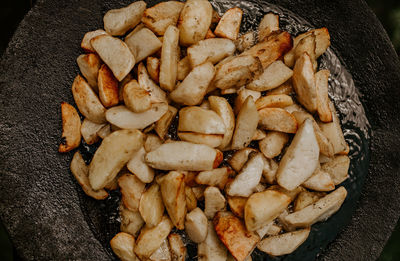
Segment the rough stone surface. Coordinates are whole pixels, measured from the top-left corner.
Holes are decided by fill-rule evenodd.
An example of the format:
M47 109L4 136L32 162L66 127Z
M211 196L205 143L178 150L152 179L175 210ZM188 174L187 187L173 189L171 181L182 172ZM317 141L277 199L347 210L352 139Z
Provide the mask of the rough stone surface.
M61 132L60 107L61 101L73 102L70 86L78 71L75 60L80 53L79 44L84 33L102 25L102 17L107 10L129 1L112 1L108 3L98 0L47 1L42 0L32 9L21 23L1 61L0 92L0 215L20 256L26 260L109 260L114 258L103 246L83 214L77 185L68 170L72 154L58 155L57 148ZM319 260L376 260L400 215L400 148L400 101L400 62L384 30L364 1L358 0L315 1L309 0L292 1L286 0L273 0L268 2L280 5L300 15L317 27L327 26L330 30L333 48L351 74L360 92L372 130L370 168L359 203L350 223L339 235L319 256Z

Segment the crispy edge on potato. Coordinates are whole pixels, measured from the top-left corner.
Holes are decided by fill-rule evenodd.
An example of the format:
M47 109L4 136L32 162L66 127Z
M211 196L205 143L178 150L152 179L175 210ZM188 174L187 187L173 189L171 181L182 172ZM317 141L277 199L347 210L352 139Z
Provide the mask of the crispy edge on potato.
M99 97L102 103L106 108L114 106L118 104L119 102L119 90L118 81L114 76L112 72L108 67L107 65L103 64L100 68L98 74L98 78L97 82L98 82Z
M71 151L79 146L81 141L81 121L78 113L74 107L66 102L62 102L61 105L62 129L62 133L61 142L59 146L58 151L62 153Z
M236 40L239 34L239 29L240 29L243 12L239 7L235 7L226 11L222 17L221 18L215 30L214 29L214 34L219 37L226 38L233 40Z
M288 133L296 133L298 128L298 124L294 116L285 110L281 108L265 108L258 111L260 119L259 124L262 129L269 130L278 131Z

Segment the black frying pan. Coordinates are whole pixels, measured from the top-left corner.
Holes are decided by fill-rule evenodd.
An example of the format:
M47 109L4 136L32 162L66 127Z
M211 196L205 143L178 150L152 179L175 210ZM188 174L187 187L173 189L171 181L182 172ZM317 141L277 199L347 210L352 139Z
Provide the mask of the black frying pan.
M109 260L114 258L108 247L108 241L119 228L115 210L118 204L117 191L106 201L98 202L85 197L69 172L69 164L72 154L60 155L57 151L61 128L59 103L64 100L73 103L70 86L78 71L75 61L80 52L79 43L84 33L102 26L102 16L108 9L122 6L130 1L110 1L104 4L101 0L43 1L38 2L21 23L1 61L0 96L1 101L0 112L0 215L20 256L28 260ZM251 1L264 7L274 3L284 10L291 10L294 14L303 18L313 27L328 26L332 39L332 50L350 73L359 92L372 130L372 139L362 141L362 164L354 173L359 177L352 194L343 207L328 223L316 225L311 238L294 254L283 258L287 260L313 260L318 253L318 260L374 260L380 253L400 214L400 179L399 175L400 143L398 136L400 129L400 101L400 64L386 34L374 15L363 1L290 1L286 0L263 2ZM369 160L368 143L371 151L369 172L365 171ZM263 260L262 256L256 254L256 260ZM346 183L349 189L354 183ZM341 112L342 119L347 116ZM91 149L83 147L82 151Z

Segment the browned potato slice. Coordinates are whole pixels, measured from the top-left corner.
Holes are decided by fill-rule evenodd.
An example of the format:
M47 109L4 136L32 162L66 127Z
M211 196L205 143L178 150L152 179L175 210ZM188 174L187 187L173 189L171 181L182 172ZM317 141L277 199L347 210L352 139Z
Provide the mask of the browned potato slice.
M293 93L294 93L293 87L292 84L292 80L290 79L278 87L271 90L267 91L266 95L275 95L284 94L289 95Z
M81 134L86 143L90 145L96 143L99 139L99 137L98 132L106 125L104 124L99 124L89 121L91 120L85 119L84 120L82 123L80 131L81 131Z
M210 219L214 218L215 214L219 211L221 211L225 209L226 205L226 201L224 197L218 188L210 186L206 188L204 192L205 204L204 212L207 218Z
M263 173L263 177L268 184L272 184L276 183L276 173L278 168L278 164L273 159L269 159L265 157L263 157L264 163Z
M210 108L210 104L208 100L203 100L203 101L200 105L201 108L209 110Z
M138 259L137 258L134 252L135 242L135 238L131 235L127 233L121 232L120 232L113 237L110 242L110 245L113 251L118 257L120 260L125 261L135 261Z
M267 133L265 138L259 142L259 147L260 151L264 154L264 156L271 159L277 156L281 153L283 148L287 143L289 140L289 136L285 133L273 131Z
M179 31L176 27L171 25L167 29L164 36L162 46L161 52L160 69L160 73L159 80L161 88L167 91L173 91L175 87L175 84L177 76L177 72L179 57L177 51L178 51Z
M330 109L329 105L328 86L328 81L330 74L329 70L321 70L315 74L316 78L317 101L317 110L320 120L324 122L331 122L332 120L332 112Z
M211 110L207 110L200 107L194 106L190 106L184 108L179 111L179 120L178 131L183 132L193 132L207 134L225 134L225 126L223 121L219 115L215 112Z
M142 21L146 26L158 35L164 35L165 32L170 25L176 25L180 14L183 7L184 3L176 1L169 1L165 2L162 2L152 7L145 10L143 14Z
M199 208L196 208L186 215L185 230L191 240L196 243L200 243L204 241L206 239L207 233L207 218L203 211Z
M254 102L256 102L261 96L261 92L257 91L250 90L245 88L246 87L243 87L238 90L237 91L237 95L235 101L234 107L234 111L235 115L237 115L241 109L244 103L248 97L252 97Z
M249 254L253 251L260 239L258 235L252 232L247 231L245 226L241 220L229 212L218 212L213 221L217 235L235 259L239 261L244 261Z
M190 46L187 50L188 58L190 62L191 67L193 68L197 66L206 62L210 62L214 64L233 54L236 48L234 42L228 39L217 38L212 39L200 40L197 44Z
M159 248L154 251L151 255L148 260L151 261L171 261L171 254L169 246L168 241L169 240L165 239Z
M141 182L136 176L128 173L125 174L118 178L118 184L120 188L122 196L122 201L125 207L130 210L133 211L138 211L139 209L140 199L145 189L145 183Z
M110 69L109 69L107 65L103 64L100 69L98 73L98 83L99 97L103 105L108 108L117 105L119 102L119 90L118 81L114 76Z
M146 152L148 152L152 151L156 149L160 146L161 146L163 142L162 141L157 135L150 133L151 134L147 134L147 135L144 146Z
M124 86L123 94L124 100L126 107L134 112L138 113L146 111L150 109L151 107L151 97L148 91L141 87L136 80L132 80Z
M184 46L189 46L198 42L199 41L204 39L207 32L210 26L211 22L213 9L211 5L208 1L204 0L187 0L182 10L179 17L178 26L180 33L180 44Z
M98 55L97 55L93 53L88 53L90 54L83 54L77 57L77 63L82 74L85 78L91 87L96 91L98 90L97 82L98 78L98 73L101 66L101 61Z
M239 112L236 121L236 125L235 130L233 135L231 149L240 149L246 147L250 144L258 125L259 117L255 104L252 97L248 97Z
M216 36L226 38L233 40L236 40L238 36L242 18L243 15L243 11L239 8L237 6L226 11L219 22L214 32Z
M249 197L246 203L244 211L244 217L246 228L250 231L255 231L263 227L272 222L275 218L279 216L282 211L290 204L291 198L285 194L281 192L273 190L266 190L262 192L255 193Z
M265 91L273 89L279 86L284 83L292 77L293 71L282 62L279 60L274 62L266 68L262 74L256 78L246 86L249 89L257 91Z
M232 196L238 196L247 197L251 195L256 187L260 181L263 169L264 163L262 153L255 152L249 155L249 159L246 163L242 169L232 182L227 185L226 191L227 195Z
M293 100L292 99L289 95L283 94L275 94L277 95L272 95L264 96L257 100L256 103L257 110L260 110L264 108L284 108L293 104Z
M126 208L125 208L123 204L121 204L119 208L120 210L119 214L121 219L121 223L120 228L121 232L125 232L130 234L134 236L136 236L144 224L144 221L141 216L139 211L132 211Z
M212 186L217 186L221 189L224 189L229 177L230 171L228 167L221 167L223 168L219 168L208 171L203 171L198 174L195 179L196 183L198 184Z
M264 69L281 57L292 48L292 40L291 35L287 32L277 32L270 35L267 40L259 43L247 50L240 55L250 55L254 57L258 57L259 58Z
M182 173L176 171L172 171L162 178L160 185L162 197L164 203L170 218L173 224L180 230L184 229L184 225L186 213L186 206L185 183L185 175Z
M271 130L283 132L288 133L296 133L298 124L294 116L285 110L280 108L265 108L258 111L260 119L259 124L260 127L267 130Z
M258 129L257 129L253 137L252 136L252 141L259 141L265 138L266 136L266 132L264 130Z
M81 123L79 115L75 108L71 105L63 101L61 104L62 128L63 128L62 135L62 140L58 150L60 152L68 152L76 148L80 145L81 139Z
M248 49L254 45L255 41L255 33L251 31L242 35L235 41L236 49L240 52L242 52Z
M258 27L258 36L259 42L261 42L265 40L272 32L280 30L279 29L279 15L276 15L272 13L265 14L260 23Z
M294 203L294 209L293 209L295 212L300 210L314 203L324 196L324 193L316 192L302 191L296 198L295 202Z
M160 186L156 183L149 187L142 195L140 199L139 211L143 219L146 223L146 227L153 227L157 225L161 221L164 211L164 206L160 190Z
M165 136L166 135L171 124L176 115L178 110L174 107L172 106L168 106L168 111L156 122L155 129L156 132L162 140Z
M226 248L219 239L215 231L214 226L212 221L208 221L207 231L207 235L205 240L198 245L198 261L226 261L227 259L227 250Z
M162 44L161 42L153 32L147 28L144 28L134 31L127 35L125 39L125 42L134 56L136 63L141 61L151 55L157 52L161 48Z
M314 130L311 120L307 119L300 127L290 145L281 160L277 172L277 180L279 185L288 190L292 190L299 186L311 176L319 164L319 149ZM307 162L307 164L303 163Z
M98 200L102 200L108 197L108 192L103 189L102 189L95 191L92 189L89 183L88 176L88 168L85 163L80 153L77 151L74 155L72 160L70 166L71 171L77 181L81 186L86 195L87 195Z
M81 47L84 51L89 52L95 52L95 51L92 46L90 42L92 38L97 37L95 36L107 34L104 30L100 29L97 30L88 32L84 35L84 36L81 43Z
M242 148L244 149L237 150L233 155L228 161L229 165L237 172L239 172L247 161L250 153L253 152L257 151L256 150L252 148Z
M338 155L340 156L335 156L330 162L324 163L321 167L322 170L328 173L331 177L335 185L337 185L341 183L349 177L348 175L348 171L350 163L350 158L346 155Z
M193 191L191 187L186 186L185 189L186 201L187 211L191 211L197 207L197 200L196 196Z
M237 217L242 218L244 217L244 209L248 198L246 197L241 197L233 196L235 197L228 196L227 199L230 209Z
M167 102L166 93L156 84L150 78L145 66L141 62L138 66L138 82L140 86L144 89L149 92L151 98L151 102L153 103L162 102Z
M193 68L193 69L179 85L177 88L170 93L170 98L174 101L181 104L188 105L196 105L200 104L204 97L206 93L207 89L215 74L215 69L211 62L207 62L200 65Z
M148 257L161 246L164 240L166 239L173 227L173 225L169 218L165 214L159 223L153 228L145 227L142 229L140 234L136 242L135 252L138 257L142 259Z
M177 80L182 81L184 80L186 76L190 73L191 69L190 61L189 60L188 56L183 57L178 63Z
M268 186L268 190L272 190L277 191L283 193L289 197L290 197L291 201L292 201L296 198L298 194L305 190L304 188L300 186L296 188L293 190L287 190L284 188L278 185L273 185L269 187Z
M145 154L146 156L146 151L143 146L140 149L135 152L134 153L127 164L127 168L138 178L143 182L145 183L149 183L153 181L154 177L154 170L147 165L144 160Z
M321 170L321 169L317 169L311 177L302 184L305 188L316 191L323 191L323 192L327 191L331 191L335 189L335 185L331 177L327 172Z
M131 71L135 64L135 58L125 43L119 39L108 35L101 35L92 39L91 43L94 49L104 62L111 70L116 78L120 81Z
M102 139L103 139L108 136L111 132L111 128L110 124L107 124L103 126L97 133L98 136Z
M260 250L272 256L280 256L292 253L302 244L306 241L310 232L310 228L300 230L286 233L266 238L259 243L257 247Z
M160 61L158 58L149 56L146 60L147 69L148 73L153 81L157 83L159 82L160 63Z
M216 36L212 31L209 27L209 29L207 31L205 38L205 39L209 39L216 38Z
M223 139L223 135L219 134L206 134L191 132L178 132L178 137L183 141L187 141L193 143L200 144L204 144L209 146L213 148L215 148L221 145Z
M293 70L293 86L296 92L298 101L310 112L312 113L316 112L317 108L317 95L315 81L315 76L312 61L310 57L307 53L303 53L303 54L296 62L295 66Z
M181 236L180 235L175 233L171 233L168 237L170 248L172 256L172 261L185 261L186 256L187 254L187 250Z
M146 3L143 1L137 1L123 8L110 10L105 14L103 19L105 31L110 34L120 36L125 34L129 30L135 27L141 21L142 15L146 8Z

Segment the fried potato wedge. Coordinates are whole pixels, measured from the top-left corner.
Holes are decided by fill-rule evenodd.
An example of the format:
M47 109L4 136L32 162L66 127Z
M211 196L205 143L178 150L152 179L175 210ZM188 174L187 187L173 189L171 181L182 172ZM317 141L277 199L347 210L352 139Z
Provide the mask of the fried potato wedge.
M152 151L156 149L160 146L161 146L163 142L162 141L156 134L149 133L151 134L147 134L146 139L144 145L145 151L148 152Z
M217 234L222 243L224 244L235 259L235 260L242 261L246 260L247 256L249 256L260 240L260 237L256 234L252 232L247 231L245 226L242 221L230 212L225 211L223 212L218 212L213 221L215 228Z
M317 110L320 120L324 122L331 122L332 120L332 112L330 109L329 105L328 86L328 81L330 74L329 70L321 70L315 74L316 80L317 102Z
M248 97L240 110L236 119L236 125L232 140L231 149L240 149L248 146L250 143L256 131L259 120L259 115L252 97Z
M169 216L172 222L176 228L180 230L184 229L184 225L186 213L186 205L185 182L185 174L176 171L172 171L162 178L160 185L162 199L164 203Z
M104 30L100 29L97 30L88 32L84 35L84 36L81 43L81 47L84 51L89 52L95 52L95 51L92 46L90 42L92 38L93 38L97 36L107 34Z
M88 53L90 54L83 54L79 56L78 55L77 62L78 66L80 70L80 71L87 81L92 88L96 91L98 90L97 82L98 78L98 73L102 63L98 55L97 55L93 53Z
M162 2L152 7L148 8L144 11L142 19L142 23L146 25L150 29L158 35L163 36L169 25L176 25L180 15L182 9L184 5L184 3L176 1L168 1L166 2Z
M265 91L273 89L279 86L284 83L292 77L293 71L282 62L279 60L274 62L267 67L261 75L256 78L246 86L249 89L257 91Z
M229 196L238 196L247 197L251 195L256 187L260 181L263 169L264 161L263 163L262 154L256 152L249 155L249 159L239 173L232 182L227 185L226 192Z
M321 169L329 174L334 184L337 185L341 183L349 177L348 174L349 167L350 163L350 158L346 155L339 155L337 156L336 156L329 162L322 164Z
M102 139L103 139L108 136L111 132L111 128L110 124L107 124L103 126L97 133L98 136Z
M178 52L179 34L179 30L175 26L171 25L167 29L164 36L162 46L161 52L160 67L160 72L159 79L160 87L167 91L172 91L174 90L177 77L177 73L179 57Z
M167 102L166 93L151 79L143 63L138 64L138 82L140 86L144 89L150 94L151 100L152 103L163 102Z
M194 210L196 207L197 209L197 200L196 196L193 191L191 187L186 186L185 188L186 202L187 210L188 212Z
M81 114L93 122L101 124L106 122L105 114L106 110L95 93L86 81L79 75L75 79L72 85L72 91L75 102Z
M256 103L257 110L260 110L264 108L284 108L293 104L293 100L292 99L289 95L283 94L278 94L274 95L270 95L264 96L257 100Z
M121 40L117 38L113 37L109 35L99 35L94 38L90 41L92 45L96 52L104 62L111 70L116 78L120 81L131 71L135 64L135 58L129 49L129 47Z
M222 161L223 157L222 153L220 151L213 149L208 146L200 144L195 144L182 141L177 141L175 142L165 143L155 150L146 154L145 161L152 167L156 169L167 170L179 170L200 171L211 170L219 166Z
M120 188L122 196L122 200L124 207L130 210L131 211L137 211L139 210L140 202L141 197L145 189L145 183L141 182L136 176L128 173L127 173L125 174L124 174L118 178L118 184Z
M161 221L164 211L164 206L161 194L160 187L157 183L152 184L142 195L140 199L139 211L143 219L146 223L146 226L151 228L157 225Z
M244 87L242 87L238 90L237 91L237 95L235 101L234 107L234 111L235 115L237 115L241 109L245 101L248 97L252 97L254 102L256 102L261 96L261 92L248 89Z
M96 191L91 188L88 177L88 168L83 159L80 153L77 151L74 155L71 161L70 168L71 172L77 181L81 186L86 195L98 200L102 200L108 197L108 192L103 189L101 189Z
M310 232L310 227L305 229L299 230L278 235L270 237L264 239L258 244L257 248L262 251L272 256L280 256L292 253L302 244L306 241Z
M139 211L132 211L126 208L125 208L123 204L121 204L119 208L119 214L121 219L121 223L120 228L121 232L125 232L130 234L134 236L136 236L142 227L145 223L141 216Z
M262 19L258 27L258 36L259 42L261 42L265 40L272 32L280 30L279 29L279 15L276 15L272 13L267 13Z
M96 143L99 139L99 137L98 132L107 124L99 124L89 121L91 120L85 119L84 119L82 123L80 131L83 138L88 145L89 145Z
M215 30L214 29L214 34L219 37L226 38L233 40L236 40L239 34L239 29L240 29L243 12L239 7L235 7L226 11L222 17L221 18Z
M154 129L161 139L164 139L172 122L176 115L178 110L174 107L172 106L168 106L168 109L166 113L157 121Z
M278 131L288 133L296 133L298 126L298 124L294 116L288 112L284 109L280 108L265 108L258 111L260 119L259 124L260 128L268 130Z
M114 106L118 104L119 102L119 90L118 81L114 76L110 69L109 69L107 65L103 64L98 72L98 81L97 79L98 85L99 97L102 103L106 108Z
M159 248L152 253L148 260L153 261L171 261L171 254L169 246L168 241L169 240L165 239Z
M243 167L248 160L249 155L251 152L255 152L256 150L252 148L247 147L236 151L233 155L228 161L229 165L237 172L239 172Z
M188 57L189 56L185 56L185 57L181 59L178 63L177 80L182 81L184 80L186 76L190 73L191 69L190 61Z
M290 79L278 87L271 90L267 91L266 95L275 95L284 94L289 95L294 93L294 90L292 84L292 80Z
M147 56L146 62L147 70L150 77L154 82L158 83L159 81L160 65L160 61L158 58L149 56L148 58Z
M232 108L229 103L225 98L217 96L209 96L208 100L210 104L210 109L211 109L217 113L221 118L222 119L225 126L225 131L222 142L221 140L221 143L218 148L222 150L226 149L230 143L232 138L235 126L235 116L234 116Z
M254 32L250 31L242 35L235 41L236 49L240 52L242 52L248 49L254 45L255 43L255 37L256 37Z
M180 44L184 46L189 46L198 42L199 41L204 39L209 28L211 24L212 15L213 9L211 5L208 1L204 0L187 0L182 10L178 22L178 26L180 33Z
M314 203L324 196L324 193L318 192L303 191L299 193L294 202L294 209L293 207L294 212L296 212Z
M266 158L270 158L271 159L281 154L282 150L289 140L289 136L285 133L281 132L271 131L267 133L265 138L260 141L259 142L259 148Z
M278 191L272 190L265 190L265 191L252 194L248 199L245 206L244 211L244 217L245 223L247 230L251 231L255 231L262 228L271 222L280 215L283 210L287 208L291 201L291 198L284 193Z
M134 261L138 260L134 252L135 242L135 238L131 235L127 233L121 232L120 232L113 237L110 242L110 245L113 251L118 257L120 260L125 261Z
M101 189L112 180L115 178L118 173L134 154L143 144L143 135L140 131L134 130L118 130L120 131L115 131L106 137L102 142L99 148L97 149L89 166L89 180L92 187L95 190Z
M203 211L199 208L196 208L190 212L186 215L185 228L185 230L191 240L196 243L200 243L204 241L206 239L207 233L207 229L208 223L207 218Z
M107 110L106 115L106 119L112 124L122 129L143 129L155 122L159 120L168 110L168 105L165 103L154 103L149 110L143 112L137 113L134 112L122 105L113 107Z
M272 190L277 191L283 193L288 196L291 200L292 201L296 199L297 195L305 190L304 188L300 186L294 189L295 190L290 190L290 191L285 189L278 185L273 185L269 187L268 186L268 190Z
M322 169L317 169L312 176L303 183L302 186L308 189L315 191L323 191L323 192L327 191L331 191L335 189L335 185L330 175L326 172L321 170Z
M187 253L187 250L185 245L180 235L175 233L171 233L168 237L168 240L172 257L171 260L174 261L185 261Z
M206 134L191 132L178 132L178 137L183 141L187 141L193 143L200 144L204 144L213 148L219 147L221 144L223 139L223 135L221 134Z
M150 29L144 27L134 31L129 34L125 37L125 42L134 56L135 58L135 62L137 63L143 60L149 56L157 52L161 48L162 44L160 40L157 37Z
M201 103L205 95L209 85L213 78L215 74L215 69L211 62L207 62L193 68L193 69L179 85L177 88L170 93L170 98L174 101L181 104L188 105L197 105Z
M141 21L142 15L146 8L146 3L143 1L137 1L123 8L110 10L105 14L103 19L105 31L111 35L115 35L120 36L125 34L129 30L135 27Z
M272 184L276 183L276 174L278 167L278 165L275 160L266 158L267 157L263 157L264 164L263 171L263 177L268 184Z
M280 186L288 190L292 190L294 189L308 179L313 174L319 163L319 149L314 130L311 120L307 119L300 127L281 160L277 172L277 181ZM307 164L303 163L307 162Z
M226 248L219 239L215 231L214 226L212 221L208 221L207 231L207 235L205 240L198 245L198 261L226 261L227 259L227 250Z
M233 55L236 49L235 45L232 41L228 39L218 38L214 38L212 39L207 39L199 41L197 44L190 46L187 50L188 58L190 62L191 67L193 68L197 66L206 62L211 62L213 65L220 61L229 56Z
M151 107L151 98L150 93L140 86L136 80L132 80L124 86L123 94L125 106L132 111L136 113L140 113L149 110Z
M244 217L244 209L248 198L246 197L241 197L233 196L235 197L228 196L227 199L230 209L237 217L242 218Z
M208 171L203 171L198 174L195 179L196 183L198 184L212 186L216 186L223 190L228 180L229 175L231 171L228 167L221 167L223 168L218 168Z
M206 188L204 192L205 204L204 212L207 218L209 219L213 219L216 213L225 209L226 205L226 201L224 197L218 188L210 186Z
M76 148L80 145L81 139L81 121L78 113L74 107L66 102L62 102L61 105L62 129L62 140L58 150L60 152L68 152Z
M313 64L313 69L316 70L317 63L316 62L316 55L315 51L316 45L316 38L314 34L311 34L301 40L300 41L297 45L295 49L294 57L294 61L296 61L304 54L302 53L307 53L310 57L311 60ZM293 66L292 64L291 67Z
M146 150L143 146L135 152L134 153L128 162L127 165L128 170L135 174L137 178L138 178L144 183L149 183L153 181L154 177L154 170L145 163L144 158L146 154Z
M223 121L219 115L215 112L211 110L207 110L200 107L195 106L183 107L179 112L179 120L178 131L183 132L193 132L207 134L225 134L225 126Z
M258 129L257 129L253 137L252 136L252 141L259 141L265 138L266 136L266 132L264 130Z

